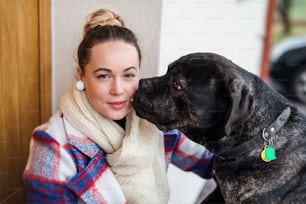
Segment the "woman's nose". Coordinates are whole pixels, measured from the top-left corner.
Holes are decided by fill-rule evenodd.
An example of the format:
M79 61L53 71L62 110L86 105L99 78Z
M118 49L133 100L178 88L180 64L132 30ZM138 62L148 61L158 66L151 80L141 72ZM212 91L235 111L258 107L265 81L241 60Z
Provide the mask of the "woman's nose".
M124 89L122 81L119 79L115 79L112 84L112 86L110 92L111 94L116 95L120 95L124 93Z

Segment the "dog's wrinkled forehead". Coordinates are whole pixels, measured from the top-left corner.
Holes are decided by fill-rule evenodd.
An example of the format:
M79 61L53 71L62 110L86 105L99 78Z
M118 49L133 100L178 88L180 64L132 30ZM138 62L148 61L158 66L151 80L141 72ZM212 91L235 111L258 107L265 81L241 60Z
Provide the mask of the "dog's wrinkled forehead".
M169 71L173 71L174 68L190 66L190 65L194 65L198 64L202 62L204 62L205 58L202 57L205 55L198 53L199 54L194 53L192 54L186 55L176 60L170 64L169 65L168 69Z
M199 79L199 73L206 76L215 76L216 78L221 77L225 77L229 79L241 78L240 75L243 70L239 69L239 67L230 60L220 55L213 53L193 53L183 56L172 63L168 67L168 72L177 72L184 73L185 76L191 76ZM194 72L197 76L193 75Z
M204 68L205 70L213 68L214 69L217 67L220 62L222 62L222 59L217 59L217 58L222 56L219 56L214 54L204 53L193 53L184 56L171 63L168 67L168 71L176 73L177 72L184 73L188 72L189 73L194 71L198 73L200 73L199 72L195 70L201 69L203 72Z
M187 81L191 81L195 82L195 80L205 82L211 86L214 86L218 80L224 80L225 72L230 71L225 69L226 65L224 64L228 62L224 57L211 53L193 53L182 57L171 63L168 67L168 73L167 71L168 76L171 76L182 81L181 83ZM231 74L225 74L228 76Z

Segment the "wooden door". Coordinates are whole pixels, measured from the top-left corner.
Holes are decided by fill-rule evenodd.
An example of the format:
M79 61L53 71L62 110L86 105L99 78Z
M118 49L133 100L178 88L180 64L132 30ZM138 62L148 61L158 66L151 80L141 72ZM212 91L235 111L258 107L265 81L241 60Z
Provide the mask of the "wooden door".
M22 173L25 166L28 154L29 142L33 128L45 120L50 113L50 28L50 4L49 0L0 0L0 102L0 187L0 203L25 203L25 196L22 179Z

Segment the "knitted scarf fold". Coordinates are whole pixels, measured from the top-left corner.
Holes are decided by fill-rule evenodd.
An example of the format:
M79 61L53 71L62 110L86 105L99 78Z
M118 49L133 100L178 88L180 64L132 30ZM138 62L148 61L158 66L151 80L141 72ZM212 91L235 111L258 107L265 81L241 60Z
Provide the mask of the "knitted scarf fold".
M126 123L126 132L115 122L104 117L92 108L87 99L85 91L78 91L72 86L68 92L62 98L60 104L60 108L64 115L71 124L89 138L98 144L107 154L107 160L129 204L160 204L167 203L169 197L169 193L166 172L164 149L164 141L162 132L156 128L156 126L146 120L139 118L132 109L127 116Z

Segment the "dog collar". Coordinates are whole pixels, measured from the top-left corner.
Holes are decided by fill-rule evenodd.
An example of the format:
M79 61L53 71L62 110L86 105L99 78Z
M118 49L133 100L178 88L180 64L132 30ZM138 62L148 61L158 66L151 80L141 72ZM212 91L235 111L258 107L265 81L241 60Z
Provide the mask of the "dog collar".
M230 150L222 152L221 152L215 156L219 156L222 160L228 159L232 159L243 154L252 150L264 142L264 145L267 141L271 141L278 131L281 129L288 119L290 115L291 111L290 107L286 107L269 127L265 128L252 139Z

